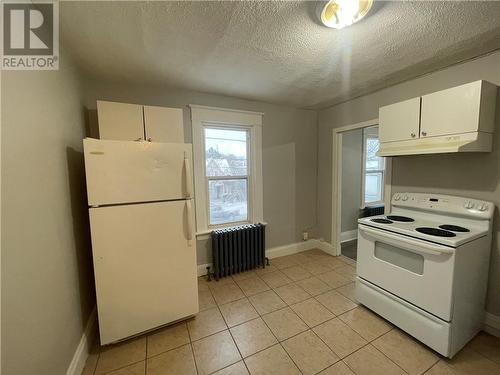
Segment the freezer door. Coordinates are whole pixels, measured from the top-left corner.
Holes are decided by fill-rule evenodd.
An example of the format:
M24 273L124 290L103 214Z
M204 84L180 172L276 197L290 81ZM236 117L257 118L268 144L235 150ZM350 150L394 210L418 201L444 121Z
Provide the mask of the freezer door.
M192 163L192 148L190 144L176 143L166 143L101 140L86 138L84 142L85 165L86 171L88 201L90 206L182 199L191 198L193 189L191 169Z
M90 208L90 217L94 266L101 344L107 344L188 317L198 312L196 245L190 244L192 236L192 223L191 200Z

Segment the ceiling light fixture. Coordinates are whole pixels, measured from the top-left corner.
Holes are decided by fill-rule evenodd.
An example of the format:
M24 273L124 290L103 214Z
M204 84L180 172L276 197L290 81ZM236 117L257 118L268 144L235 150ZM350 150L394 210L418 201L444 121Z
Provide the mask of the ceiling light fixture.
M365 17L371 8L374 0L331 0L329 1L321 1L318 5L317 12L318 10L318 15L322 23L327 27L339 29L349 26Z

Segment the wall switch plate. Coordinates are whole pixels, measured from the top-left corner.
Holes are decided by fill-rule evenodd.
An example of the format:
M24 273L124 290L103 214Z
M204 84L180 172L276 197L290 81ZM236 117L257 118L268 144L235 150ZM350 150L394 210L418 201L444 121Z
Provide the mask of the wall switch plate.
M302 233L303 241L307 241L308 239L308 233L309 232L305 231Z

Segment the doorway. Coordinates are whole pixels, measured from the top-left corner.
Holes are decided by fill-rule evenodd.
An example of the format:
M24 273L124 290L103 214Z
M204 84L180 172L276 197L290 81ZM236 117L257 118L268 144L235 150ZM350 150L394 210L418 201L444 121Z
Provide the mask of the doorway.
M390 202L391 159L376 156L379 147L378 130L378 121L374 120L341 128L334 129L333 139L334 145L333 193L332 242L337 255L343 255L352 259L357 260L357 222L359 218L383 214L385 210L389 209L385 202Z

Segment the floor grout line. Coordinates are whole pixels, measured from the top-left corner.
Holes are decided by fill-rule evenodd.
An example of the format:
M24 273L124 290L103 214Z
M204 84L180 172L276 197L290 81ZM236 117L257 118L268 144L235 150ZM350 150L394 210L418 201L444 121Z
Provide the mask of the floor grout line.
M269 326L267 322L261 317L261 318L271 333L275 338L277 340L277 344L275 345L280 345L287 355L297 368L302 375L302 373L300 369L297 365L293 359L283 346L281 343L281 342L274 332L273 331ZM278 311L280 310L275 310ZM285 341L284 339L283 341ZM267 349L269 349L268 347ZM299 318L300 320L300 317Z
M240 349L237 344L233 336L229 326L221 310L220 311L220 307L218 304L219 311L227 327L228 327L227 330L232 339L233 343L238 351L238 352L240 356L240 360L242 360L248 372L248 369L245 362L243 360L244 357L242 355ZM240 361L238 361L236 362L231 364L225 367L228 367L238 362ZM213 372L216 372L222 369L222 368L215 371Z
M349 284L354 282L350 280L349 283L339 286L323 293L321 293L316 296L310 296L313 298L319 303L323 306L334 315L334 317L326 321L312 327L309 327L305 321L292 309L297 316L308 326L309 330L325 344L339 359L341 361L345 363L342 358L329 347L325 341L314 332L313 328L314 328L331 320L337 318L342 315L358 307L358 304L356 303L356 306L338 315L333 312L315 298L321 295L325 294L331 291L331 290L335 290ZM374 341L380 337L390 332L393 328L386 332L376 337L370 341L365 339L360 333L355 330L346 323L343 323L347 325L352 329L361 337L367 341L367 343L353 352L343 358L346 358L351 355L360 350L366 346L371 344ZM383 353L376 348L376 347L372 345L375 349L383 354L390 362L395 364L395 365L406 373L408 373L403 369L391 359L389 358ZM285 341L301 334L308 331L305 331L297 334L290 337L285 340L281 341L280 344ZM331 271L327 271L326 272L318 273L317 275L313 275L310 277L315 277L322 274L326 273ZM341 292L337 292L346 298L350 300L346 295L345 297ZM337 272L336 273L346 278L347 277ZM294 280L293 283L296 283L301 280ZM287 303L288 307L292 306ZM326 283L329 287L332 286ZM286 350L282 344L283 349ZM319 280L324 281L319 278ZM301 285L296 285L299 287ZM309 292L303 290L307 293ZM345 267L347 265L341 267ZM331 270L334 271L334 269ZM296 302L299 303L301 302ZM339 361L335 362L336 363ZM325 369L321 370L322 371ZM293 358L292 359L293 362Z
M188 335L193 360L197 374L199 373L198 366L194 352L193 344L199 341L223 332L228 331L233 343L238 351L240 359L211 373L212 374L227 368L241 361L250 374L250 371L245 360L279 344L294 365L300 370L299 366L288 352L283 344L284 342L309 331L323 343L339 360L324 369L319 371L323 371L335 365L340 361L349 368L354 371L347 363L346 359L369 345L390 362L405 373L409 373L405 370L381 350L376 347L373 343L397 328L389 323L391 327L388 331L368 340L349 324L343 321L340 317L361 306L357 302L338 290L354 282L344 275L335 270L346 266L355 267L355 264L351 264L339 259L344 264L340 266L336 265L333 269L329 264L330 270L314 274L310 273L303 265L311 262L320 261L320 259L314 259L314 255L311 254L312 259L308 262L298 263L281 268L276 267L275 270L260 274L253 273L251 276L237 281L230 275L227 285L236 285L237 289L244 295L234 300L220 304L215 297L214 289L225 287L224 283L215 287L207 285L207 281L204 282L215 305L199 312L217 308L225 324L225 328L219 331L193 341L187 320L184 322ZM315 328L329 322L334 319L338 319L366 341L367 343L342 358L314 331ZM248 356L244 357L233 336L232 329L260 318L277 342ZM276 335L265 320L265 316L275 313L285 309L290 309L307 328L305 330L295 334L280 341ZM316 301L334 316L314 326L309 326L305 320L291 307L310 299ZM249 302L253 309L257 312L257 316L229 327L226 317L222 313L221 307L233 303L244 300ZM345 298L353 302L356 306L349 309L338 315L318 300L319 296L335 291ZM271 291L278 299L284 303L284 306L275 310L264 313L259 312L256 307L251 298ZM292 284L307 293L309 297L303 300L292 303L287 302L277 293L277 289ZM330 289L316 295L311 294L297 283L314 277L327 285ZM271 289L259 291L258 293L247 295L243 290L239 284L250 279L257 279ZM148 358L149 342L148 338L153 334L150 332L145 336L146 344L146 358L112 370L111 372L135 365L144 361L145 365L144 373L147 375L148 369L147 363L149 358L154 358L170 351L175 350L187 344L183 344L165 351ZM332 271L350 281L348 283L334 287L322 280L319 276ZM290 281L283 285L273 287L264 280L262 276L275 273L279 272ZM309 276L297 280L293 280L282 271L297 266L309 272ZM101 360L101 347L97 347L97 359L92 374L95 375L99 364ZM445 358L439 355L437 360L430 365L424 372L425 374ZM476 353L494 363L489 357L476 350L472 349ZM376 317L382 319L385 323L387 321L375 313ZM293 254L289 256L306 253L307 251Z
M372 346L372 342L376 340L376 338L368 343L368 345L370 345L392 363L394 364L403 371L403 372L408 374L408 371L405 370L394 361L390 358L383 352L373 345ZM381 337L380 335L379 337Z
M186 321L186 327L188 334L189 340L189 344L191 348L191 352L193 357L193 361L195 365L195 370L197 374L199 373L198 370L197 361L196 363L196 358L193 345L193 342L191 338L191 334L189 328L189 326Z
M145 359L142 359L142 360L131 362L133 363L129 363L126 365L115 368L109 371L105 372L99 375L108 375L113 372L120 370L121 370L130 366L132 366L145 361Z

